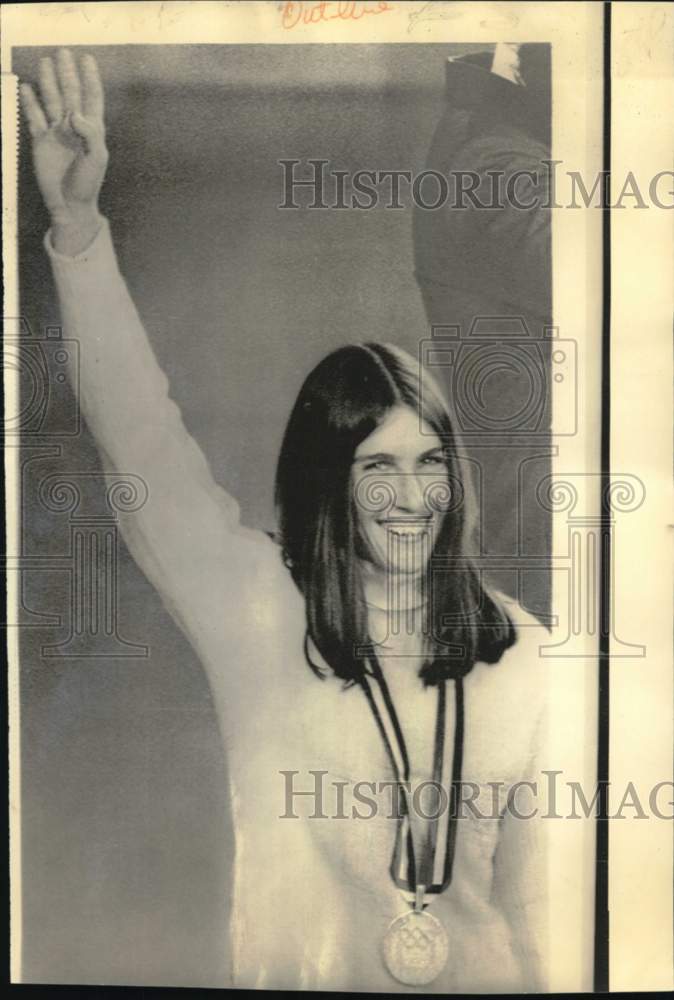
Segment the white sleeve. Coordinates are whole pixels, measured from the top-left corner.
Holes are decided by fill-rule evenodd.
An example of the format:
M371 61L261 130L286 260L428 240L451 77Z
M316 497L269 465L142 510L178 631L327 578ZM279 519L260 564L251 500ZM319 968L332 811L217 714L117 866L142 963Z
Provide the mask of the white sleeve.
M170 399L168 380L160 368L118 266L107 220L103 220L101 228L88 249L71 258L55 252L48 232L44 241L54 274L66 336L79 342L79 371L71 370L83 415L97 443L107 472L131 473L145 480L148 499L138 511L119 515L120 529L134 558L161 595L169 611L207 661L222 660L223 639L237 651L227 658L233 663L241 660L241 648L250 642L246 609L264 601L264 586L278 583L286 574L275 545L264 533L241 528L237 503L215 482L202 451L186 430L178 406Z

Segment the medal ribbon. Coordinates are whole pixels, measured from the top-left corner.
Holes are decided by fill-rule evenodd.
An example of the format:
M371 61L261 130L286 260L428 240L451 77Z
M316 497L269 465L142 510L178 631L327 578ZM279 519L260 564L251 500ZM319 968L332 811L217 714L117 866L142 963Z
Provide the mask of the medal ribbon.
M402 816L398 826L390 873L395 884L399 889L416 894L417 888L423 886L424 893L439 894L447 889L451 881L455 850L463 755L464 733L464 697L462 677L454 680L456 719L451 770L452 774L447 806L442 808L441 815L430 818L430 850L425 858L416 859L409 815L411 811L409 784L410 780L410 767L407 749L397 713L384 677L375 657L371 659L372 675L378 684L374 688L363 675L361 683L393 768L398 784L404 791ZM446 683L443 679L438 686L438 703L435 726L432 779L434 786L446 789L443 772L447 772L445 761L446 695ZM445 844L444 856L438 849L438 843Z

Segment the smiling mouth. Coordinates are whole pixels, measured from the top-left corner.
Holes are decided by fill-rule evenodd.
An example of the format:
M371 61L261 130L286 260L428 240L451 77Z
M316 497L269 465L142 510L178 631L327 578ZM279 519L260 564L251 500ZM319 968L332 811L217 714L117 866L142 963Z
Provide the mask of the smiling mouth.
M432 518L424 519L391 519L381 520L376 522L381 526L393 534L402 537L412 539L417 539L428 535L432 525Z

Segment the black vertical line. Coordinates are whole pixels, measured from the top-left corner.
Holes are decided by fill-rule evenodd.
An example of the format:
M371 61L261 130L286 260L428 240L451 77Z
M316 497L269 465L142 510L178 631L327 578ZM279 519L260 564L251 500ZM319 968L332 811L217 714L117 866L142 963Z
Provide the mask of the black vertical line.
M609 884L608 791L609 769L609 685L611 547L610 470L611 389L611 216L610 212L611 192L610 178L611 162L611 4L609 0L603 4L603 160L604 195L602 217L602 327L601 350L601 442L600 447L601 523L599 617L598 737L597 776L599 793L596 827L595 923L594 934L594 992L609 991L609 916L608 893Z
M11 964L9 927L11 919L10 902L10 866L11 862L9 848L9 767L2 768L3 777L1 781L0 823L8 838L5 859L0 876L0 893L5 903L4 910L6 919L0 963L6 984L10 982ZM0 727L4 735L3 744L5 761L9 762L10 745L8 689L9 685L9 653L8 644L10 633L8 626L3 626L0 630L5 653L2 673L0 705ZM0 550L4 556L7 552L6 517L5 495L6 489L5 478L3 474L0 478ZM0 591L0 621L7 622L8 618L6 583L7 569ZM4 378L0 375L0 413L4 413ZM5 344L3 335L2 339L2 371L4 376ZM5 459L5 434L3 433L2 459ZM12 142L12 137L3 135L3 141ZM13 365L8 359L8 371L12 371ZM17 767L19 762L15 760L12 766ZM8 252L11 248L2 248Z

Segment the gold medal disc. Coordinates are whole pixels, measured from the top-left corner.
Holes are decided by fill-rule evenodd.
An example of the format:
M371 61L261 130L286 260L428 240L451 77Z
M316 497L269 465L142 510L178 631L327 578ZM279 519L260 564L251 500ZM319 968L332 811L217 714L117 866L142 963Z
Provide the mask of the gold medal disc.
M394 919L390 925L383 940L383 955L386 966L393 977L400 982L407 985L425 985L435 980L447 963L449 951L448 939L443 924L428 912L417 910L413 910Z

